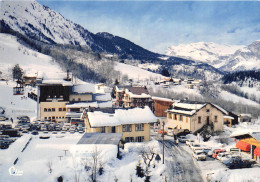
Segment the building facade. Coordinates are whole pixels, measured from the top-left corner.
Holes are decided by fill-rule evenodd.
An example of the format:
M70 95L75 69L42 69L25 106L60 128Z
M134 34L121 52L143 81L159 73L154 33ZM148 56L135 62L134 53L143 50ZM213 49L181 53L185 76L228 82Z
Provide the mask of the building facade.
M218 106L210 103L192 102L185 101L181 101L178 103L173 104L173 108L167 110L167 124L168 128L173 129L187 129L193 133L197 131L203 127L205 125L211 126L214 131L222 131L223 129L223 125L224 117L227 113L228 112Z
M153 123L157 121L157 119L149 108L148 106L143 108L123 109L117 109L112 113L107 113L99 111L87 112L86 115L85 120L86 132L95 133L122 133L122 140L125 142L142 142L150 140L150 123Z

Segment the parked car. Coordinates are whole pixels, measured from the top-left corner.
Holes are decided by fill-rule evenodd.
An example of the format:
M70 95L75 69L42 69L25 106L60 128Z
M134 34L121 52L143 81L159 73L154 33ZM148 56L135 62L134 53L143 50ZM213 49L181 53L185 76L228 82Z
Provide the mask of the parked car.
M25 121L26 123L26 121L30 122L30 118L27 116L20 116L16 118L21 121Z
M164 130L164 131L162 129L158 130L158 133L161 134L164 132L165 135L166 133L167 135L167 131Z
M204 152L201 150L195 150L194 152L193 150L192 156L197 160L206 160L206 156Z
M231 158L228 160L223 162L223 164L227 166L227 167L231 169L240 168L251 167L254 163L255 165L255 161L249 160L243 160L240 158Z
M189 140L188 139L186 136L181 136L179 137L178 138L179 142L183 143L187 143L185 142Z
M230 158L231 158L231 154L226 152L221 152L217 155L216 159L221 160L219 161L224 161Z
M38 135L38 131L36 130L34 130L30 133L33 135Z
M203 149L201 145L196 143L192 143L190 146L190 147L192 151L200 149L198 150L202 150Z
M186 142L186 146L187 145L190 147L191 144L195 142L194 140L190 139L189 138Z
M213 151L212 157L216 159L218 154L220 153L227 152L223 149L219 149L221 150L216 149L218 150L214 150L214 153Z
M7 149L9 146L10 145L6 142L2 140L0 140L0 148L3 149Z
M5 121L9 119L10 118L8 118L4 116L0 116L0 121Z
M205 154L208 155L208 153L213 149L211 148L204 148L202 149ZM211 155L212 155L212 154L211 153Z

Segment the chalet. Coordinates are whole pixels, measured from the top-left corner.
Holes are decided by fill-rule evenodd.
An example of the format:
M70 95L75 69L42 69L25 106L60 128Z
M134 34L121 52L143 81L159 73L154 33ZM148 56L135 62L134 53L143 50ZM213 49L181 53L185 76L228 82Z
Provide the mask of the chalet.
M239 122L251 122L252 118L251 114L240 114L239 117Z
M159 97L152 97L152 99L154 102L154 110L153 108L155 116L160 117L166 117L167 115L167 113L165 111L171 107L171 105L175 102L171 99Z
M230 135L231 138L235 138L236 143L236 147L239 148L242 152L246 153L251 156L251 158L256 160L259 164L260 162L260 132L243 131L239 130L234 132Z
M150 140L150 123L154 123L158 120L147 106L143 108L121 109L115 109L114 112L96 111L87 111L85 115L85 120L86 132L91 133L123 133L122 138L124 142L141 142Z
M130 88L125 88L123 102L125 103L122 105L126 108L140 107L149 106L151 108L152 108L153 102L146 87L128 87Z
M115 86L114 91L115 92L114 95L116 99L116 104L114 105L126 108L140 107L149 106L151 109L153 105L153 100L152 100L146 87L136 86Z
M188 101L184 100L186 101L181 101L173 104L171 109L166 110L167 116L167 125L168 129L187 129L193 133L197 131L203 127L204 125L211 126L212 130L215 131L221 131L223 130L223 126L224 116L228 114L229 113L220 107L214 104L203 102Z

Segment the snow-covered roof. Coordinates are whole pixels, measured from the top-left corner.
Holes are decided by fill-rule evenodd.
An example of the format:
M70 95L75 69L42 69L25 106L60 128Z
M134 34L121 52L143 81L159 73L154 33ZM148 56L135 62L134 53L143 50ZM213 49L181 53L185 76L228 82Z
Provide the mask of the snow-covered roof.
M154 97L153 95L152 99L155 100L157 100L169 102L174 102L172 99L160 97Z
M127 124L144 123L152 123L157 121L157 119L148 106L143 107L145 108L141 108L125 109L119 109L115 110L115 115L119 120L121 124Z
M157 119L152 112L149 107L145 106L147 107L142 108L124 109L116 109L114 114L109 113L105 113L100 111L89 112L87 113L89 122L90 122L91 127L113 126L116 126L124 124L129 124L148 123L152 123L157 121Z
M179 101L181 102L177 102L172 105L174 107L171 109L169 109L165 112L171 112L184 114L188 115L192 115L194 114L201 109L206 105L211 103L194 102L190 102L190 103L186 101ZM219 106L214 104L211 105L215 107L219 110L225 114L228 115L228 112Z
M141 86L138 91L138 89L135 89L135 91L133 91L134 89L132 88L138 88L136 87L131 87L131 90L130 88L126 89L125 88L125 93L130 94L128 95L132 98L151 98L151 97L148 92L149 91L145 92L147 91L142 92L142 90L143 90ZM138 92L135 92L136 91Z
M73 92L78 93L96 93L95 89L95 85L90 83L87 83L83 84L75 85L72 90Z
M88 120L91 126L91 127L95 127L112 126L116 126L120 125L120 121L118 119L114 114L104 113L100 111L96 111L92 112L88 112L87 114L88 116Z
M110 101L98 102L98 107L103 108L112 108L112 104L113 104L111 100Z
M252 134L252 130L248 130L246 129L244 130L238 130L233 132L230 136L232 138L233 138L244 135L251 135Z
M42 82L42 84L52 85L56 85L69 86L73 86L73 83L69 81L67 81L60 79L52 79L54 80L50 79L44 79Z
M234 117L230 116L223 116L224 119L234 119Z
M94 107L98 107L98 103L96 102L81 102L79 103L67 104L66 107L69 108L83 108Z
M98 101L111 101L112 100L111 95L110 93L105 93L103 94L96 94L95 96L95 100Z

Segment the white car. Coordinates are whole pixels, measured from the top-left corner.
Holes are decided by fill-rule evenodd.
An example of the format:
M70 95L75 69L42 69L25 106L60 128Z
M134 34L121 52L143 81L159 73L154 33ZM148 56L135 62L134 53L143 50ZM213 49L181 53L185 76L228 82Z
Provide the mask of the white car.
M200 149L201 151L203 149L201 145L196 143L192 143L190 146L191 150L194 150L192 151Z
M189 145L187 146L191 147L189 146L196 141L189 139L186 141L186 145Z
M204 152L201 150L195 150L194 152L193 150L192 156L197 160L206 160L206 156Z
M216 159L220 160L221 161L227 160L227 159L231 157L231 155L229 153L225 152L221 152L217 155Z

